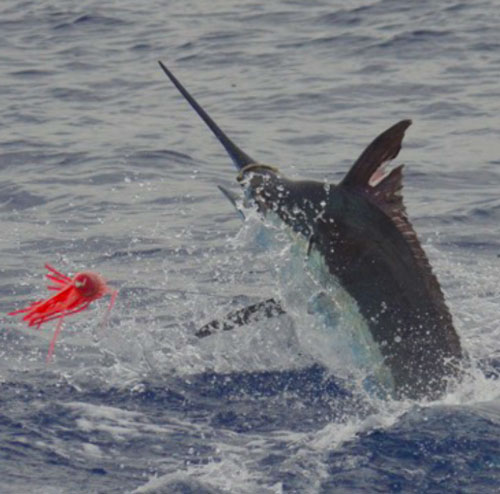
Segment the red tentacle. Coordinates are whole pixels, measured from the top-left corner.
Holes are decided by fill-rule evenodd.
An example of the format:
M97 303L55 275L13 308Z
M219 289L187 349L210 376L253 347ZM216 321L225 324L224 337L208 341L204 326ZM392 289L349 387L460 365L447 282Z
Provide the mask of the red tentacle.
M62 328L64 318L61 318L61 319L57 325L53 336L49 345L49 348L46 360L47 363L50 363L55 348L55 344L59 334Z
M111 295L111 299L104 317L100 326L101 328L105 326L108 322L109 316L112 309L116 300L118 294L118 290L110 290L108 289L107 293Z
M65 275L57 270L52 266L46 262L45 267L47 269L56 275L60 278L67 281L71 283L72 281L72 279L66 275Z
M67 316L81 311L87 308L88 304L80 308L75 309L71 311L65 311L60 313L54 314L47 316L40 316L31 320L28 324L29 328L30 327L36 326L35 329L40 329L41 325L59 318L63 318Z
M46 318L40 323L37 324L42 324L59 318L63 318L69 315L72 315L82 311L88 308L90 302L86 302L80 307L70 311L66 311L60 314L50 316Z
M16 311L9 312L8 315L16 315L30 311L32 307L42 302L44 302L44 300L40 300L33 303L29 306L25 308L16 310Z
M67 285L69 282L67 280L58 278L58 277L53 275L49 273L45 275L46 277L47 278L54 282L64 285Z

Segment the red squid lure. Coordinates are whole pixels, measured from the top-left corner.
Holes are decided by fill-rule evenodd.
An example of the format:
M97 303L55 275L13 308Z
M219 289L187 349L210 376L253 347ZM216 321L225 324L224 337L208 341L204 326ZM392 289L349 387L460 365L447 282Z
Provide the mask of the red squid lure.
M58 292L50 298L38 301L25 308L11 312L7 315L25 314L23 320L28 322L29 327L34 326L39 329L42 324L56 319L60 319L57 325L52 339L50 343L47 358L47 363L51 360L57 338L62 328L63 321L66 316L72 315L87 309L91 302L109 294L111 298L106 315L106 319L114 304L118 291L110 289L101 275L97 273L88 271L78 273L72 278L61 273L47 263L45 268L50 272L45 275L53 283L46 288Z

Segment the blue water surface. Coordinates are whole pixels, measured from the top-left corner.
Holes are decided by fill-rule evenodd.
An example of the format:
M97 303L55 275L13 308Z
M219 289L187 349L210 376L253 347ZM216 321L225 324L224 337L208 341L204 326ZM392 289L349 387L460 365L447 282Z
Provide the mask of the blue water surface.
M500 10L494 0L451 0L408 2L392 0L237 2L233 0L189 1L3 0L0 4L0 201L1 255L0 308L3 314L46 296L43 265L48 261L67 274L89 269L101 272L120 293L107 327L100 326L108 300L95 302L88 311L66 321L52 364L44 363L54 326L31 330L17 318L3 316L0 341L0 494L125 493L494 493L500 489L500 340L499 336L500 270ZM207 321L264 298L278 297L283 288L273 275L281 259L262 250L258 224L244 225L217 189L218 184L237 190L233 166L219 145L158 68L157 59L165 61L237 143L259 161L276 165L288 176L338 182L361 151L380 132L402 118L413 119L397 162L405 162L405 204L442 286L469 362L465 378L437 402L396 402L365 393L358 372L331 340L326 346L306 315L293 314L199 341L192 334Z

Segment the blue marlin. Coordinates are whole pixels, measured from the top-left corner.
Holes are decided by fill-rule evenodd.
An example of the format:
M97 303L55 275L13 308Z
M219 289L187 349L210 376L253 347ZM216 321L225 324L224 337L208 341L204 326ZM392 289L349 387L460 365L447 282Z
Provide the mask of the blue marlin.
M237 168L237 180L243 188L245 204L252 203L266 220L284 225L309 260L310 267L324 290L315 302L317 310L331 312L341 298L350 301L350 310L356 310L363 322L367 337L358 341L374 345L389 376L390 394L399 399L437 398L445 392L449 381L459 376L462 357L461 345L441 288L408 218L401 194L403 164L386 173L383 165L398 156L405 132L411 124L411 120L402 120L381 133L361 154L338 185L308 180L289 180L275 167L259 163L238 147L220 128L165 65L159 62L164 72L221 143ZM231 201L236 202L231 193L224 191ZM338 287L340 291L329 291L330 286ZM283 312L278 303L275 313Z

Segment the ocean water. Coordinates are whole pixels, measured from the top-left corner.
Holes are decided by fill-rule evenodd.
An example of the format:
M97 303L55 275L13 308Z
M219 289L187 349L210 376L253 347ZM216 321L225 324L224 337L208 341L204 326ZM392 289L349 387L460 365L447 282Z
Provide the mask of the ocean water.
M500 9L494 0L451 0L408 2L392 0L237 2L233 0L192 1L2 0L0 7L0 249L2 329L0 333L0 494L178 493L492 493L500 491L500 285ZM242 149L263 162L277 165L288 176L338 182L362 150L379 132L403 118L413 118L397 162L405 162L405 200L408 212L440 280L470 364L465 380L436 403L386 401L367 396L332 340L326 347L306 315L294 314L197 341L193 334L201 325L238 307L280 294L283 288L272 274L280 259L261 248L259 226L252 222L244 225L215 186L222 185L237 190L233 166L220 146L158 68L157 59L163 59ZM120 293L107 327L100 327L107 300L66 321L51 365L44 362L54 325L32 330L6 313L45 296L44 267L47 261L68 274L87 269L100 271Z

